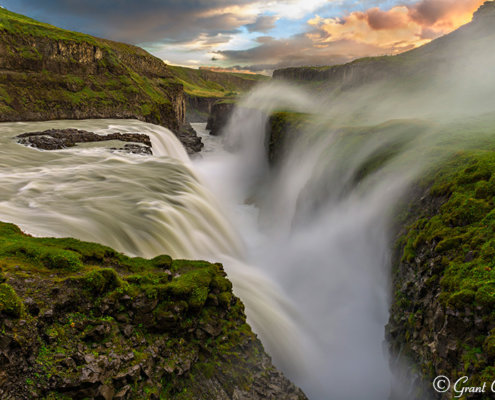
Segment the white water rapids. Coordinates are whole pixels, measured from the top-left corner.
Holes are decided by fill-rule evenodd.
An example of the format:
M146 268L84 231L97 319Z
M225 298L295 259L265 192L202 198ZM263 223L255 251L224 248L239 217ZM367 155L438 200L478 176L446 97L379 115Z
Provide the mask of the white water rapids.
M98 120L0 124L0 220L17 224L28 233L41 236L70 237L102 243L130 255L153 257L159 254L168 254L175 258L204 259L223 262L237 294L246 305L249 320L277 365L313 400L384 400L389 396L392 379L384 344L384 328L388 318L389 255L390 239L387 234L388 213L410 181L426 164L403 162L417 157L403 150L400 160L388 161L389 171L378 169L357 186L354 180L363 163L381 148L401 143L405 133L399 127L386 134L343 140L338 124L328 118L326 106L297 90L279 85L268 85L251 93L236 110L222 138L210 138L201 124L194 126L206 140L205 150L191 161L174 135L164 128L132 120ZM40 151L17 144L13 137L24 132L40 131L52 128L76 128L103 134L113 132L137 132L151 136L154 156L146 156L112 152L98 145L87 145L59 151ZM312 128L293 141L281 156L277 168L270 168L267 160L265 130L268 114L283 107L313 113ZM421 148L429 132L409 140L408 149Z

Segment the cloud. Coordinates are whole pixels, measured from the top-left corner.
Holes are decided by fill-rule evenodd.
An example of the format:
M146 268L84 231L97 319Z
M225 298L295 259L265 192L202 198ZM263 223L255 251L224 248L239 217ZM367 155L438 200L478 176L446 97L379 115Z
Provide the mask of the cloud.
M394 6L386 11L376 7L363 11L352 12L341 18L324 18L317 16L307 21L309 28L305 34L300 34L284 40L269 40L264 37L258 40L259 45L253 48L241 51L219 51L225 62L244 64L251 61L250 68L257 68L258 61L265 68L269 65L329 65L362 57L389 54L395 54L415 48L449 32L470 21L473 13L485 0L421 0L411 4Z
M247 50L240 50L219 51L215 52L216 56L225 62L240 64L244 68L256 71L260 71L271 70L282 67L308 65L325 65L343 63L349 61L354 58L364 56L369 53L379 51L374 46L353 43L346 40L341 40L322 47L316 45L311 38L304 34L300 34L288 39L276 39L272 37L264 36L257 39L260 45ZM348 52L352 46L352 53Z
M423 0L409 7L409 17L422 26L433 26L442 27L446 29L459 26L460 24L465 23L467 19L485 0Z
M259 12L252 0L164 0L116 1L87 0L83 2L74 0L45 0L41 2L37 0L5 0L6 7L14 11L22 12L28 10L28 15L49 23L69 29L106 37L111 39L133 43L141 43L158 41L175 43L191 41L201 34L212 35L236 32L241 26L255 22Z
M258 69L262 67L292 65L326 65L348 61L359 57L399 53L426 43L468 22L472 14L484 0L201 0L123 0L113 1L87 0L83 2L74 0L2 0L2 4L12 10L61 27L112 39L141 45L158 56L176 63L187 64L191 59L196 64L213 63L223 68L238 64ZM338 18L327 18L345 9L354 10L358 7L363 11L349 12ZM291 32L292 36L283 38L284 32ZM270 37L269 33L276 34L278 38Z
M249 32L255 32L266 33L268 32L275 27L275 22L277 21L278 17L274 16L259 16L255 22L251 24L247 24L246 27Z

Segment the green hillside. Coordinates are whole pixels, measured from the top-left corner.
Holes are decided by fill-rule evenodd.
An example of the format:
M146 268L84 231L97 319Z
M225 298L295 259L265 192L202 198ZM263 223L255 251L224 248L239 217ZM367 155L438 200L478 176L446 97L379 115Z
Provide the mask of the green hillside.
M254 74L223 72L219 72L203 69L197 69L175 66L169 66L175 77L184 85L184 89L187 94L191 96L204 97L215 97L222 98L235 96L250 89L259 82L270 80L269 76Z
M155 57L138 47L61 29L0 8L0 121L100 118L136 118L165 126L177 132L184 122L185 106L183 90L163 61Z

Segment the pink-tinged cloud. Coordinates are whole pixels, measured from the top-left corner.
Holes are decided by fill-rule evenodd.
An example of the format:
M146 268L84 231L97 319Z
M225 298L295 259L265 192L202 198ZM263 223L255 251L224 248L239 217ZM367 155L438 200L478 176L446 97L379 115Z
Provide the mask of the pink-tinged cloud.
M310 29L306 34L297 35L291 38L280 40L264 37L259 40L260 45L249 50L218 52L226 61L256 68L263 63L263 67L270 69L268 63L274 67L302 65L328 65L363 57L400 53L428 43L432 40L446 34L471 21L473 14L486 0L420 0L413 4L396 6L388 10L373 8L363 12L353 12L342 18L323 18L316 16L308 21Z
M313 38L320 46L326 43L331 43L343 39L376 46L391 54L400 52L407 48L416 47L453 30L470 21L474 12L485 0L422 0L412 5L406 6L396 6L386 12L376 7L363 12L354 12L343 18L331 18L325 19L317 17L309 21L310 25L319 32L319 36L313 34Z

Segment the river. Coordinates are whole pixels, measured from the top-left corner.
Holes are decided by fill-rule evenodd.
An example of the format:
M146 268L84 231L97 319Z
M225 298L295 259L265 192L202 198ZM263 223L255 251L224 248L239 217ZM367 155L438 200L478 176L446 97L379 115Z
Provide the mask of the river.
M24 231L37 236L71 237L102 243L130 255L150 257L165 253L177 258L204 259L223 262L235 292L245 302L248 319L277 365L314 400L353 400L364 398L382 400L388 396L392 379L384 344L384 328L388 318L389 294L389 236L386 228L389 209L416 171L410 168L396 177L378 171L359 185L350 185L363 162L378 148L396 139L400 134L352 143L339 141L339 132L327 121L320 121L315 113L313 129L300 137L284 154L277 168L270 168L267 158L265 130L268 115L276 109L290 106L302 112L325 112L307 95L291 88L266 86L250 94L234 114L223 137L210 137L201 123L193 125L206 143L204 151L190 159L174 135L164 128L133 120L103 120L0 123L0 220L18 224ZM50 152L25 147L16 143L14 136L26 132L69 127L105 134L113 132L148 134L152 140L154 156L146 156L110 151L98 144Z

